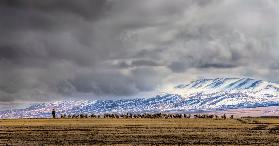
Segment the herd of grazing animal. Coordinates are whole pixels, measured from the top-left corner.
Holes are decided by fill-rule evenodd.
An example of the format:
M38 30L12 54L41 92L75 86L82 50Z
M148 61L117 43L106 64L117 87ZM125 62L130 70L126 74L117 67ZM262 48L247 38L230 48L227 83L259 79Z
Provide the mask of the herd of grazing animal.
M122 118L127 118L125 119L132 118L148 118L152 119L159 118L169 119L172 118L192 118L209 119L227 119L227 117L225 114L221 116L215 115L197 114L191 116L191 114L161 114L163 113L150 114L144 113L146 114L134 114L128 113L126 114L106 114L100 115L90 114L92 115L84 114L75 114L71 115L61 114L60 118L117 118L115 119ZM230 117L230 119L232 119L234 118L232 114Z

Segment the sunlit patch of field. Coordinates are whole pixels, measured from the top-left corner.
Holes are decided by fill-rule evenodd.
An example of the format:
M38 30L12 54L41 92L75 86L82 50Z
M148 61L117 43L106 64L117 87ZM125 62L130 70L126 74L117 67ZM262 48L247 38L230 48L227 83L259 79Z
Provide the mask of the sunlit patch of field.
M225 120L205 119L27 119L5 120L0 120L0 145L10 144L13 145L41 145L45 144L54 145L97 145L101 144L108 145L114 145L118 144L127 145L147 145L149 144L164 145L176 144L183 145L256 145L260 144L265 145L279 144L279 129L277 125L279 125L279 119L272 119L248 118L246 119L229 119Z

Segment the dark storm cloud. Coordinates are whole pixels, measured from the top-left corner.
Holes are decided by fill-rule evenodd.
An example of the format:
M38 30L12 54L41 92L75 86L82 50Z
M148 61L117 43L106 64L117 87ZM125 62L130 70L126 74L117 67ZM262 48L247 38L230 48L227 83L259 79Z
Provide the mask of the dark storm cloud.
M214 61L203 62L203 60L193 60L193 58L189 59L182 59L179 61L175 61L168 65L168 69L169 68L174 72L178 73L182 73L186 71L186 70L191 68L204 69L213 68L218 69L222 69L238 67L241 64L234 64L222 62L216 63L214 63Z
M78 92L91 93L93 93L101 95L106 95L106 94L118 96L121 95L130 95L134 93L138 92L136 87L134 86L133 81L131 78L120 74L112 73L104 73L102 74L97 74L88 76L84 75L82 75L76 78L72 81L72 83ZM126 86L129 85L129 87Z
M204 75L205 69L207 75L216 75L216 69L222 76L231 75L239 76L247 75L271 80L267 73L272 74L272 78L276 78L278 67L275 63L279 61L278 42L278 14L278 1L268 0L177 0L172 1L166 0L44 0L1 0L0 5L0 19L0 101L43 101L52 100L61 97L87 94L99 96L130 96L154 90L161 85L174 83L183 79L188 81ZM229 68L230 72L226 73Z
M131 66L159 66L159 63L149 60L134 60L133 62L132 60Z
M92 62L92 60L84 59L89 52L89 49L79 43L78 36L73 31L84 31L88 28L85 27L87 21L95 21L105 13L103 13L106 8L106 1L85 1L77 3L74 1L61 1L63 0L54 1L14 0L10 1L0 1L0 18L1 16L0 28L1 32L0 37L0 59L8 63L13 66L16 65L20 67L30 66L43 67L49 65L52 61L61 60L68 60L78 64L85 64L85 62ZM93 17L86 17L91 16Z
M100 73L82 74L78 75L73 79L68 81L64 81L57 85L61 93L66 93L74 91L81 93L89 93L98 95L123 96L132 95L141 91L150 91L154 89L161 80L157 77L161 75L152 69L144 68L132 69L131 74L127 75L117 72L119 73L108 71Z
M198 67L203 68L229 68L238 67L236 65L230 64L223 64L219 63L221 64L209 63L207 64L203 64L200 66Z
M109 9L109 5L107 5L107 0L84 0L80 1L72 0L49 0L45 1L29 0L2 0L0 3L0 7L4 10L12 12L8 9L16 11L13 13L18 14L17 11L26 12L28 12L27 13L32 11L37 12L44 12L52 14L53 13L62 13L76 15L83 17L86 19L95 19L100 17L104 15L104 10ZM42 21L32 22L34 24L38 23L38 26L45 25L47 25L42 22L46 22L48 21L43 21L44 19L39 19L42 20ZM36 16L35 14L33 15L29 14L32 16Z
M121 68L127 68L142 67L154 67L163 66L163 65L157 62L152 60L147 60L142 59L138 60L130 60L129 62L127 61L121 61L117 63L117 66Z

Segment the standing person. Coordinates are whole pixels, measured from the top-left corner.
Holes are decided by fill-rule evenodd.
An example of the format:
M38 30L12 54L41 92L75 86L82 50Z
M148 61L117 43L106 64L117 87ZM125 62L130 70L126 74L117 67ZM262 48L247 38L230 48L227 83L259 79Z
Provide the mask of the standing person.
M52 116L55 120L56 116L56 113L54 108L52 111Z

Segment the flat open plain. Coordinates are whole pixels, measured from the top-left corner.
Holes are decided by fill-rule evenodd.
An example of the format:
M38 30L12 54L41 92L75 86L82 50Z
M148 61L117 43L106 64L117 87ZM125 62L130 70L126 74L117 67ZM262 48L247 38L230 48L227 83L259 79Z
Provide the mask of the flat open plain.
M5 120L0 120L0 145L279 145L279 119L266 119L254 118L252 119L229 119L225 120L205 119L27 119Z

